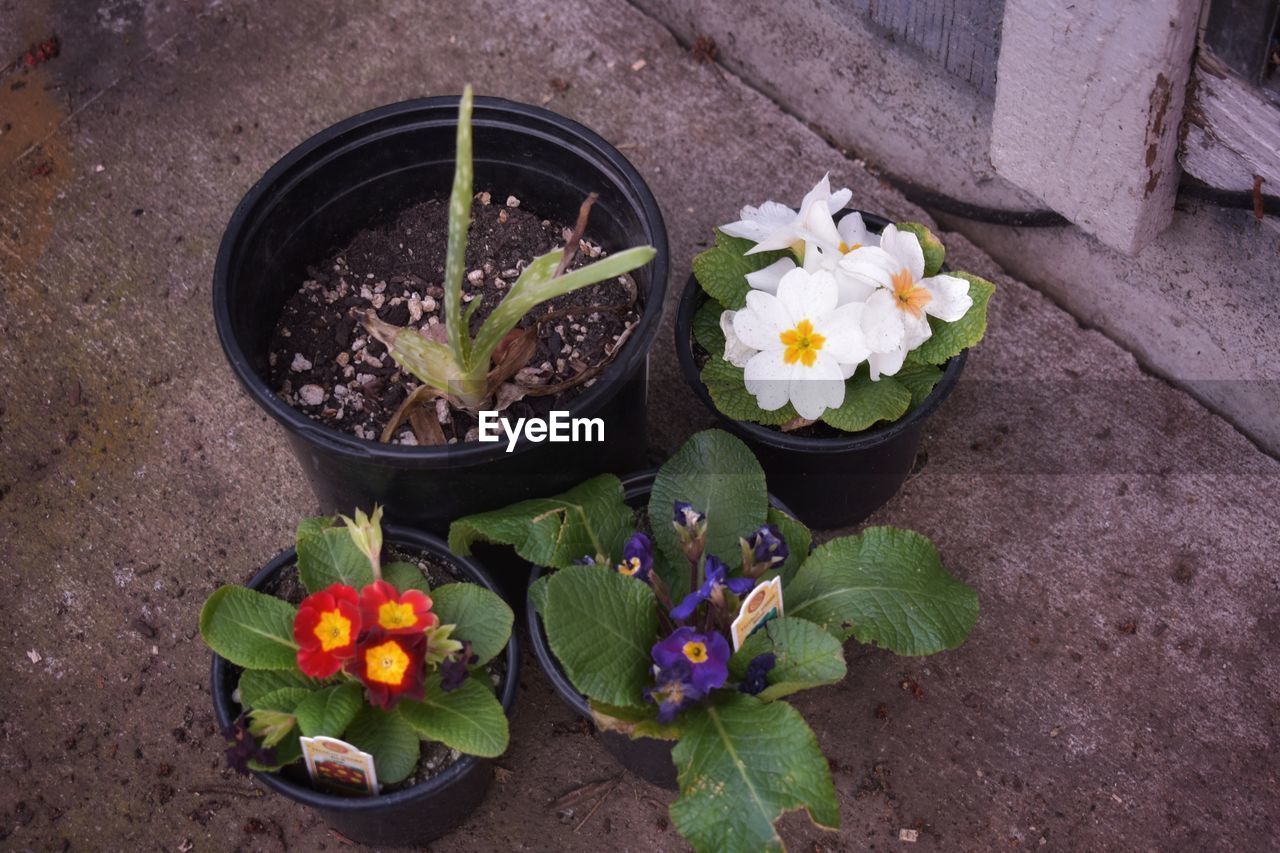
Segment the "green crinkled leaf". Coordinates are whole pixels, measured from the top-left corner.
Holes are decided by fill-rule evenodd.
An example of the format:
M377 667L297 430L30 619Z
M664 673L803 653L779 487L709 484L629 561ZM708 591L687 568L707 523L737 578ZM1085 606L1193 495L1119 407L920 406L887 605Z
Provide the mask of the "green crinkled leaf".
M761 269L790 254L784 250L765 252L752 255L745 254L754 244L747 240L728 236L717 230L716 235L717 245L697 255L692 264L694 274L704 291L723 306L733 309L742 308L745 304L745 295L750 288L745 279L747 274Z
M845 397L840 407L826 410L819 418L829 425L845 432L857 432L867 429L880 421L892 422L901 417L911 405L911 392L893 377L882 376L878 381L871 381L867 365L861 365L855 374L846 381Z
M651 704L644 707L621 707L591 700L589 704L594 722L599 729L619 732L633 738L645 737L668 740L678 740L687 728L687 715L679 715L670 723L661 723L656 720L657 706Z
M767 513L767 522L777 527L788 547L789 556L777 572L786 584L807 557L812 545L812 534L808 527L798 520L775 508L770 506Z
M315 691L297 704L293 711L302 734L308 737L325 736L339 738L357 714L363 703L363 689L356 683L346 683Z
M678 567L671 580L673 600L688 590L687 561L680 548L671 520L675 501L687 501L707 517L707 542L705 552L716 555L732 566L740 552L739 538L748 535L764 523L769 508L764 473L756 458L741 440L721 430L706 430L691 437L657 472L647 508L655 542L672 567Z
M788 616L772 620L747 638L729 662L730 673L735 680L742 680L750 661L759 655L771 652L776 656L775 667L768 673L766 689L759 694L759 700L769 702L795 692L841 681L847 672L842 644L821 627L804 619Z
M899 383L908 389L911 395L911 407L919 406L929 395L943 375L942 369L934 365L906 363L893 378Z
M700 379L708 391L717 409L726 416L735 420L744 420L765 425L781 425L793 420L798 416L792 404L788 403L779 409L771 411L761 410L756 398L745 389L744 370L725 361L722 356L723 343L719 352L712 354L700 372Z
M815 736L797 710L782 702L765 703L744 694L736 694L720 705L709 706L690 713L689 729L672 752L678 770L681 796L669 809L674 825L696 851L711 853L753 853L784 850L773 824L785 812L805 807L814 823L833 829L839 826L840 814L827 761L820 750Z
M837 538L818 547L783 591L787 616L814 621L842 641L853 635L862 643L873 643L901 655L926 655L961 645L975 624L979 607L975 591L946 572L932 543L919 533L890 527L870 527L857 536Z
M420 567L412 563L401 561L396 561L381 567L383 580L393 585L401 592L411 589L415 589L432 596L432 591L425 575Z
M964 350L978 344L985 334L989 301L995 290L995 285L989 281L966 272L948 273L970 282L970 295L974 301L965 315L956 322L948 323L933 317L928 318L933 333L922 345L912 352L912 360L921 363L941 365Z
M232 663L245 669L292 670L296 667L297 644L294 639L292 627L297 610L281 599L239 586L227 585L216 590L204 604L200 614L199 627L203 640L214 652Z
M609 559L620 557L623 543L634 529L635 513L626 505L621 482L612 474L598 476L554 497L525 500L498 510L467 516L454 522L450 527L449 544L454 553L467 557L473 544L481 540L513 546L518 554L536 565L554 568L565 568L585 556L602 556Z
M643 703L642 690L649 680L650 648L658 631L658 619L654 594L648 584L599 566L572 566L560 570L550 577L546 589L543 622L549 645L570 681L584 696L613 705L638 707Z
M257 697L257 701L250 706L255 710L269 710L287 713L293 713L298 705L313 695L313 691L303 687L282 687Z
M945 249L941 242L926 225L915 222L901 222L896 225L898 230L912 233L917 237L923 252L925 263L924 277L930 277L936 275L941 269L945 259Z
M499 595L476 583L451 583L439 586L432 592L433 610L443 624L456 624L457 628L452 635L455 640L472 642L472 652L478 657L477 665L483 665L503 651L509 641L514 618L513 612Z
M420 739L416 731L400 714L398 709L388 712L364 703L345 730L343 740L368 753L373 757L379 785L388 785L403 781L412 773L418 762L420 754Z
M550 575L544 574L537 578L534 582L529 585L527 592L528 599L532 602L537 612L541 615L545 615L546 589Z
M725 348L725 336L720 327L720 317L726 309L719 303L713 299L707 299L696 312L693 320L692 331L694 341L713 357L722 358Z
M296 545L299 576L309 593L315 593L335 583L342 583L359 590L375 581L369 560L355 544L345 526L320 528L312 518L299 525Z
M474 678L468 678L456 690L445 692L440 686L440 677L437 671L427 679L424 701L420 702L405 700L398 705L398 712L421 738L440 742L463 753L488 758L499 756L506 750L509 739L508 721L501 704L490 690Z
M255 670L249 669L242 672L238 685L241 704L246 707L258 707L257 702L263 697L281 688L302 688L309 692L317 690L324 686L322 682L304 675L295 669L291 670Z

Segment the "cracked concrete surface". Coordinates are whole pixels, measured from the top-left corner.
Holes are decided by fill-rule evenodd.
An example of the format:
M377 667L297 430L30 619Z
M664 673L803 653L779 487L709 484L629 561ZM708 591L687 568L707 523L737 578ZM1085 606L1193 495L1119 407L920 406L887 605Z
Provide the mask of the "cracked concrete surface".
M9 849L346 849L312 813L226 772L212 724L205 651L194 631L200 602L219 583L242 580L289 541L294 522L314 507L280 433L236 388L213 333L208 297L215 248L234 203L269 164L306 136L352 113L402 98L458 91L469 79L479 91L547 105L589 125L623 148L655 191L670 227L675 275L664 332L653 355L649 422L656 460L711 420L683 385L667 342L675 299L694 255L743 202L796 198L826 169L865 207L898 218L924 215L731 75L686 54L661 25L622 1L450 4L389 0L349 7L296 3L104 2L98 5L0 0L0 60L57 31L64 53L36 71L0 79L0 236L0 575L7 593L0 716L0 838ZM899 828L919 829L919 847L935 849L1267 849L1280 814L1276 775L1280 614L1273 561L1280 465L1187 395L1141 372L1130 355L1005 274L960 235L946 235L950 261L998 281L988 339L971 357L962 385L929 425L924 469L874 518L933 536L949 568L979 589L983 611L972 639L958 651L919 661L851 647L849 679L797 701L832 759L844 825L839 834L823 833L788 815L782 832L793 849L852 850L900 846ZM527 660L506 768L481 810L433 850L682 850L664 815L671 795L628 777L589 820L563 822L547 805L564 791L619 771Z

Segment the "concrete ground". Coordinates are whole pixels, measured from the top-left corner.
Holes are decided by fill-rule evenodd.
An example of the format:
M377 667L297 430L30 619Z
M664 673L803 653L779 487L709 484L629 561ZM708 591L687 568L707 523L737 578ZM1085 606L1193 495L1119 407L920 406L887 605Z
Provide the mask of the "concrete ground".
M311 813L224 770L195 619L205 594L222 582L242 580L288 541L295 521L314 507L280 432L235 386L212 329L209 294L214 252L234 202L273 161L310 133L359 110L413 96L457 91L470 79L481 92L548 104L617 142L649 181L667 216L678 283L714 225L768 194L791 200L828 168L864 207L895 217L924 216L726 71L693 58L661 25L621 0L456 4L387 0L338 9L337 4L103 0L99 5L0 0L0 64L53 31L63 38L62 56L0 85L0 574L5 595L0 716L0 846L18 850L347 850ZM832 760L844 829L824 834L789 815L782 830L794 850L912 849L898 831L918 829L917 848L952 850L1262 850L1276 845L1280 611L1275 564L1280 465L1183 392L1143 373L1130 355L1007 275L958 235L946 235L952 262L998 280L988 340L971 357L963 384L930 424L925 467L874 520L914 527L935 539L948 566L980 591L983 611L976 632L962 649L922 661L851 648L849 679L798 700ZM500 781L468 824L432 850L681 850L664 814L671 795L627 776L596 812L564 818L548 805L563 792L619 771L529 664ZM650 422L657 457L711 420L683 386L666 342L675 293L653 362Z

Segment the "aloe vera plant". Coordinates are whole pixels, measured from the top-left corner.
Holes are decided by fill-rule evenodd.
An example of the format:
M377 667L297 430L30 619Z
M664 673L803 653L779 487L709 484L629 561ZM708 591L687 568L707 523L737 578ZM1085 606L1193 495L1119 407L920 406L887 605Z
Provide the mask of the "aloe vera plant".
M569 272L595 195L583 202L576 226L565 246L533 259L472 336L469 323L482 301L477 297L463 310L462 288L473 188L472 129L473 93L468 84L461 98L457 127L455 172L450 200L446 262L443 281L446 342L430 339L414 328L393 326L368 311L361 319L370 333L386 346L395 361L424 384L410 394L382 435L385 442L415 407L441 396L458 408L475 413L491 399L496 389L524 366L537 348L532 331L518 332L517 325L528 312L541 303L589 285L625 274L650 262L656 253L652 246L633 247Z

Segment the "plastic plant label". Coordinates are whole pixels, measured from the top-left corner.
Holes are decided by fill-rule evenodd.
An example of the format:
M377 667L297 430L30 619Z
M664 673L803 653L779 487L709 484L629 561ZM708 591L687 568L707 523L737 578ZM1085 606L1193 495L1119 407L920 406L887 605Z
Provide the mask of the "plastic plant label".
M747 596L742 603L738 616L733 620L730 630L734 650L737 651L748 636L758 630L767 622L784 615L781 578L775 577L768 581L757 585Z
M352 796L371 796L379 794L379 789L373 757L350 744L335 738L319 736L315 737L301 737L300 742L307 769L314 787L333 793Z

